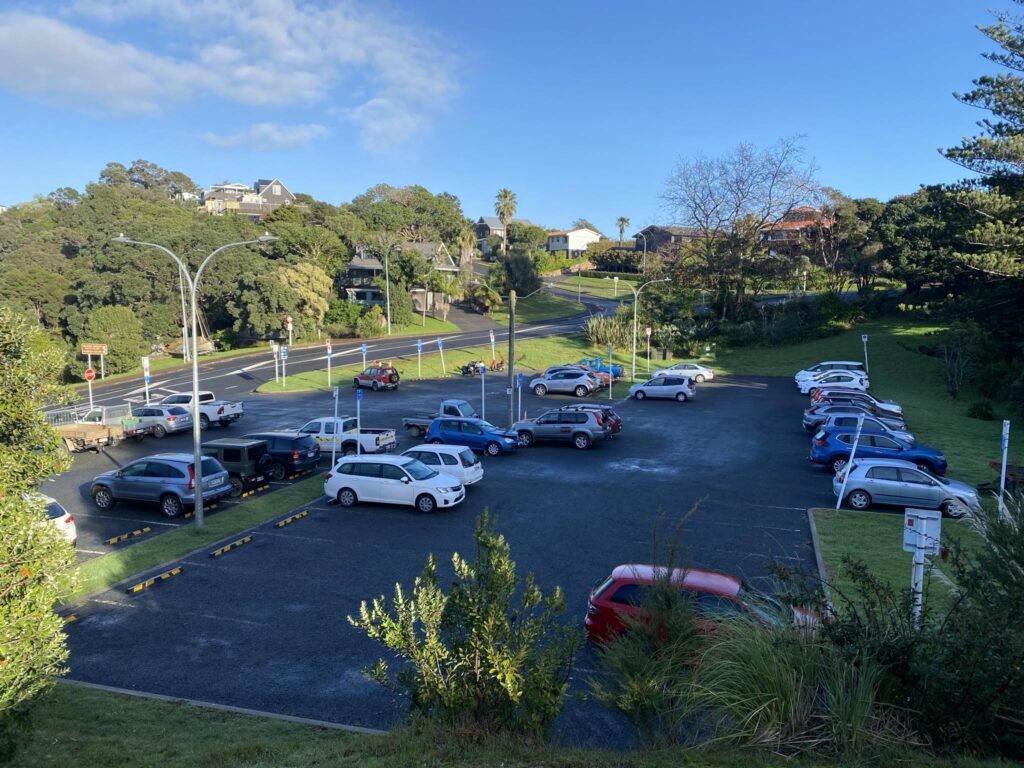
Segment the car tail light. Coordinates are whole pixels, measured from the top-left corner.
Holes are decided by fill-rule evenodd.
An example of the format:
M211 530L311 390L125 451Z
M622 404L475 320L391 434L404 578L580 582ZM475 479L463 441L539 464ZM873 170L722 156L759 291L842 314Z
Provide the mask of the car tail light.
M175 422L177 419L177 417L172 415L165 419L169 422Z
M596 420L598 426L603 426L603 421L601 416L599 412L595 412L595 416Z
M333 472L329 472L325 474L325 481L329 481L333 476Z
M65 522L67 524L73 524L74 522L74 518L73 516L69 514L66 519Z
M846 472L842 471L835 478L837 482L841 483L845 482Z
M588 603L588 607L587 611L588 615L595 616L600 614L600 608L591 602L592 603Z
M225 410L224 406L223 405L218 409L217 413L219 414L223 414Z
M825 446L828 444L826 439L824 438L817 438L819 439L815 439L814 443L819 446Z
M292 449L291 454L291 458L293 462L298 462L300 458L300 451L296 449Z
M194 490L195 486L195 474L193 465L188 465L188 480L189 478L188 486L188 490Z

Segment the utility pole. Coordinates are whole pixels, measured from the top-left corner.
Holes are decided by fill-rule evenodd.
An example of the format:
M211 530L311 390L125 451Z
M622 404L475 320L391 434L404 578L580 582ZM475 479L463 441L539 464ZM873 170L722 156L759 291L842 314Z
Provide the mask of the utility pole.
M514 373L515 365L515 322L516 292L510 289L509 301L508 366L507 365L508 379L507 387L508 399L508 422L509 429L515 423L514 412L514 396L513 396L515 377Z

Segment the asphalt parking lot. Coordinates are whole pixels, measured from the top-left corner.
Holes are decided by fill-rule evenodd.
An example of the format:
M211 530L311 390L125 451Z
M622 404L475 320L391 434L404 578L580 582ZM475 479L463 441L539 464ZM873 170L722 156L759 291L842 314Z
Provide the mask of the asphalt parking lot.
M308 505L309 515L281 529L266 524L255 532L252 542L217 559L202 553L183 559L181 574L135 596L112 590L76 608L77 621L69 625L71 678L125 688L375 728L393 726L406 711L405 703L365 679L360 671L380 657L380 648L346 624L345 616L357 611L361 600L392 591L395 581L409 586L431 552L449 575L452 551L471 555L473 523L484 506L496 514L521 570L533 570L542 589L561 584L568 602L567 620L581 626L589 587L619 563L651 561L652 531L669 526L697 504L686 527L683 541L690 563L760 579L771 559L813 569L805 509L831 502L828 477L805 461L808 439L798 420L802 399L787 379L731 378L701 385L695 402L624 402L616 405L626 424L620 436L587 452L559 446L522 449L515 455L484 459L485 478L458 508L423 517L410 508L361 505L346 511L321 499ZM399 427L402 415L434 409L441 397L463 397L479 404L480 380L453 378L443 382L404 383L399 393L366 393L363 402L364 426ZM247 416L224 435L273 426L300 426L307 419L331 413L329 394L245 396ZM625 728L593 705L570 697L558 731L569 743L608 743L622 736ZM114 449L132 457L166 449L188 450L188 436ZM488 380L488 417L504 423L504 381ZM90 466L107 459L90 455L61 481L80 495ZM535 416L547 407L574 400L570 397L536 398L523 391L523 408ZM73 508L83 538L111 523ZM587 648L579 656L573 684L581 691L595 661ZM118 524L147 517L118 506L111 514ZM399 432L401 449L415 443ZM341 391L354 407L352 389Z

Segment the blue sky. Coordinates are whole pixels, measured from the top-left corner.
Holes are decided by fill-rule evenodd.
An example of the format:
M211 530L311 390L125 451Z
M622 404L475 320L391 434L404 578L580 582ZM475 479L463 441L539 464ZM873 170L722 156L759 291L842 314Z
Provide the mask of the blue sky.
M723 154L741 141L766 146L782 137L802 134L821 181L854 196L889 197L964 175L936 152L974 131L979 114L950 95L993 67L979 55L992 46L973 26L990 22L986 7L1009 8L1010 0L861 0L857 3L666 0L570 0L488 4L454 0L406 2L294 2L290 0L74 0L30 3L13 0L0 9L1 204L15 203L66 185L82 188L110 161L130 162L140 157L188 174L200 185L278 176L292 189L336 204L376 183L413 184L457 194L470 218L491 213L495 191L506 186L518 194L519 214L554 229L585 216L610 235L619 214L629 216L635 226L666 219L658 200L666 177L680 157Z

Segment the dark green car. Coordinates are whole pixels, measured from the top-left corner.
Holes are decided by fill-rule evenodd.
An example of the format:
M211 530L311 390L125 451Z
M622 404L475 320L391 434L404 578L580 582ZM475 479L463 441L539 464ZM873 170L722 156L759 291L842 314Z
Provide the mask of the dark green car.
M266 440L239 438L223 438L206 442L201 445L202 454L217 459L229 474L229 482L231 486L230 497L239 497L245 492L260 485L269 480L272 461Z

